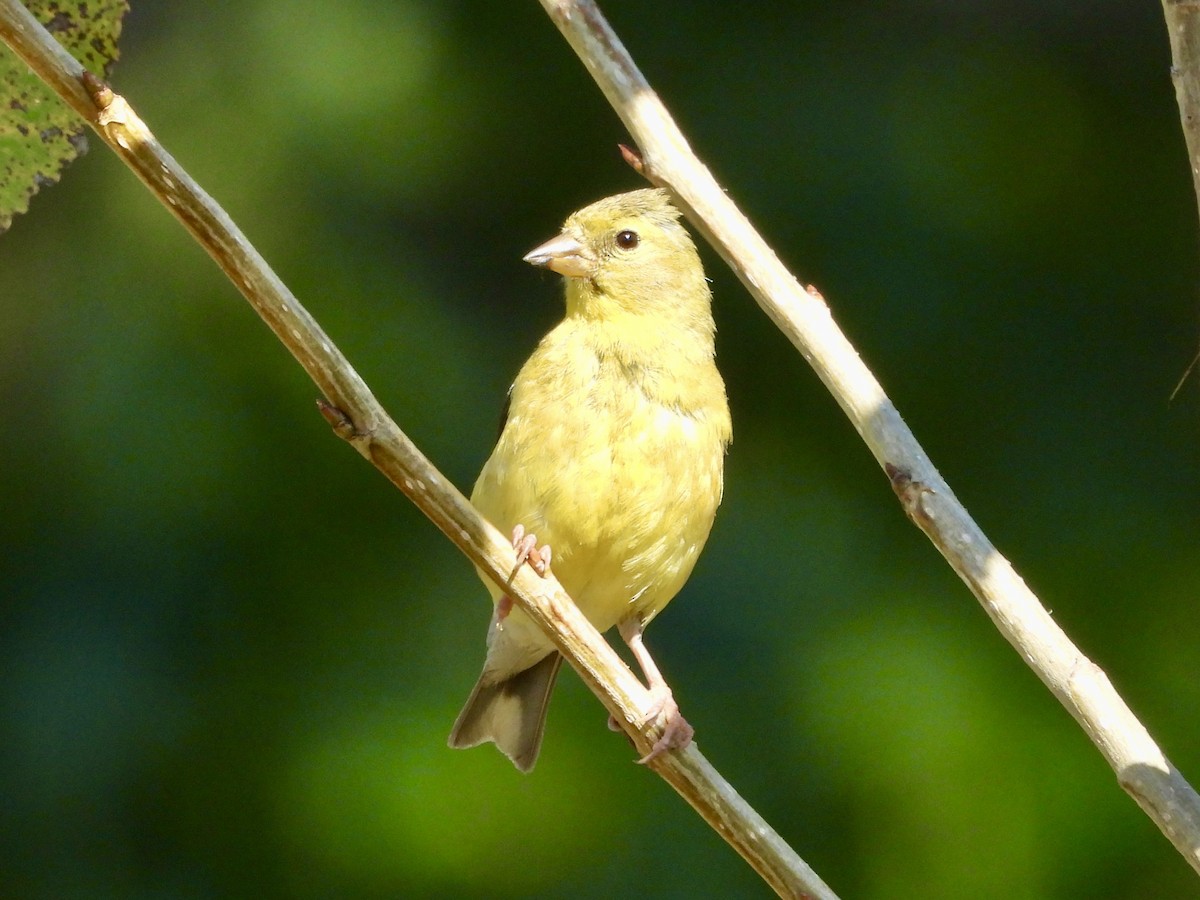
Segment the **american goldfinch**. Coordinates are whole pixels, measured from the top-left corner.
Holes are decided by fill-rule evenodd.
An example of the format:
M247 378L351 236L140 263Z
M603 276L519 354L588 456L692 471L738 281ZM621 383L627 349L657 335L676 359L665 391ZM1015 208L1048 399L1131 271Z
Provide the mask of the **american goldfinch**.
M650 756L687 744L693 734L642 642L642 631L684 585L708 536L722 493L724 455L732 435L724 384L715 365L711 294L695 247L664 191L646 188L600 200L568 217L560 233L523 258L566 277L566 318L543 338L510 388L506 417L497 445L478 478L471 499L480 512L501 530L512 533L517 555L543 573L553 557L553 571L583 613L602 633L616 624L645 674L664 733ZM484 669L450 735L450 746L464 749L492 740L522 772L533 768L541 744L547 707L562 658L552 643L499 588L486 579L494 604Z

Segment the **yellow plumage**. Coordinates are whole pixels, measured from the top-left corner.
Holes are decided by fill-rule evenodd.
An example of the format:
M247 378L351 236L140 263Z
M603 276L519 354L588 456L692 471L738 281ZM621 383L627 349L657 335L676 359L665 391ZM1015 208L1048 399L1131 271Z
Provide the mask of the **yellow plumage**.
M601 631L622 624L622 636L636 632L640 660L640 630L672 599L686 581L707 538L722 494L723 457L732 432L723 382L715 366L710 293L695 247L663 191L647 188L602 200L568 217L561 233L525 258L566 275L566 317L539 344L514 381L503 431L475 486L471 500L486 518L507 534L519 525L552 549L553 572L592 623ZM525 772L533 766L540 744L546 707L561 658L551 643L521 611L500 603L489 631L488 654L482 674L452 733L450 744L461 748L492 740ZM503 592L485 578L496 603Z

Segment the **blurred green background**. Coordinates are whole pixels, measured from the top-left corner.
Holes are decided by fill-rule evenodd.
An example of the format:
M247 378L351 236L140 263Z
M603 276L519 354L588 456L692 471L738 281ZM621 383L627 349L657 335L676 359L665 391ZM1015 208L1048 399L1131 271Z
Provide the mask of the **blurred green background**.
M634 755L572 673L563 677L536 772L523 778L492 748L452 753L444 738L482 663L488 604L468 562L316 415L313 387L204 254L96 139L92 151L0 239L0 889L4 897L759 897L768 890ZM1200 780L1200 380L1168 400L1200 337L1200 241L1159 3L612 3L603 8L700 153L801 279L813 282L965 504L1084 651L1101 665L1184 774ZM1023 664L897 505L883 475L811 372L714 255L705 249L735 426L722 513L692 581L648 638L709 758L844 898L1171 898L1200 896L1198 879L1128 797L1077 726ZM557 282L519 261L577 206L640 184L615 151L628 136L537 3L403 1L188 3L143 0L129 17L115 81L169 149L227 209L351 359L403 428L463 491L490 451L500 402L516 368L561 311Z

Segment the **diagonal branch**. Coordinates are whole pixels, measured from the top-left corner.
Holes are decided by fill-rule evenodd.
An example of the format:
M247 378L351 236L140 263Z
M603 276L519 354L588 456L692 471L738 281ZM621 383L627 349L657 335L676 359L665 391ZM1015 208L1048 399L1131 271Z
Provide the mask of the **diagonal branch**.
M642 755L648 754L660 735L656 728L642 724L652 720L652 697L551 576L543 581L523 566L513 578L515 558L511 544L486 522L392 421L354 369L220 207L190 177L164 149L128 103L66 53L17 0L0 0L0 38L73 108L170 211L213 258L325 395L318 405L333 428L415 503L477 567L502 586L545 632L633 740ZM691 745L683 751L662 754L649 764L729 842L781 896L836 900L835 895Z
M1193 0L1162 0L1172 58L1171 72L1193 179L1194 191L1200 203L1200 4Z
M784 332L824 382L888 476L908 516L925 533L975 595L999 630L1078 722L1114 770L1120 783L1195 869L1200 873L1200 799L1117 693L1102 670L1078 650L955 497L879 385L834 322L823 298L813 287L802 288L702 164L592 0L541 0L543 7L576 52L638 144L640 155L632 160L649 180L672 190L694 224L724 258L770 318Z
M1194 192L1200 208L1200 4L1195 0L1162 0L1172 58L1171 75L1174 85L1193 183ZM1200 360L1199 351L1184 372L1171 395L1172 400Z

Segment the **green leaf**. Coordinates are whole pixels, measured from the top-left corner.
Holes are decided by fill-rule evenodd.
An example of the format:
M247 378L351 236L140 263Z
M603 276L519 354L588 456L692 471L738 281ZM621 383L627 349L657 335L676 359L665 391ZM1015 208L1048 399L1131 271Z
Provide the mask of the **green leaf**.
M65 165L86 151L85 123L6 46L0 43L0 234L8 228L14 216L27 211L30 198L43 186L57 182ZM106 79L118 55L117 42L128 5L127 0L77 0L68 3L55 0L28 0L26 7L83 66Z

